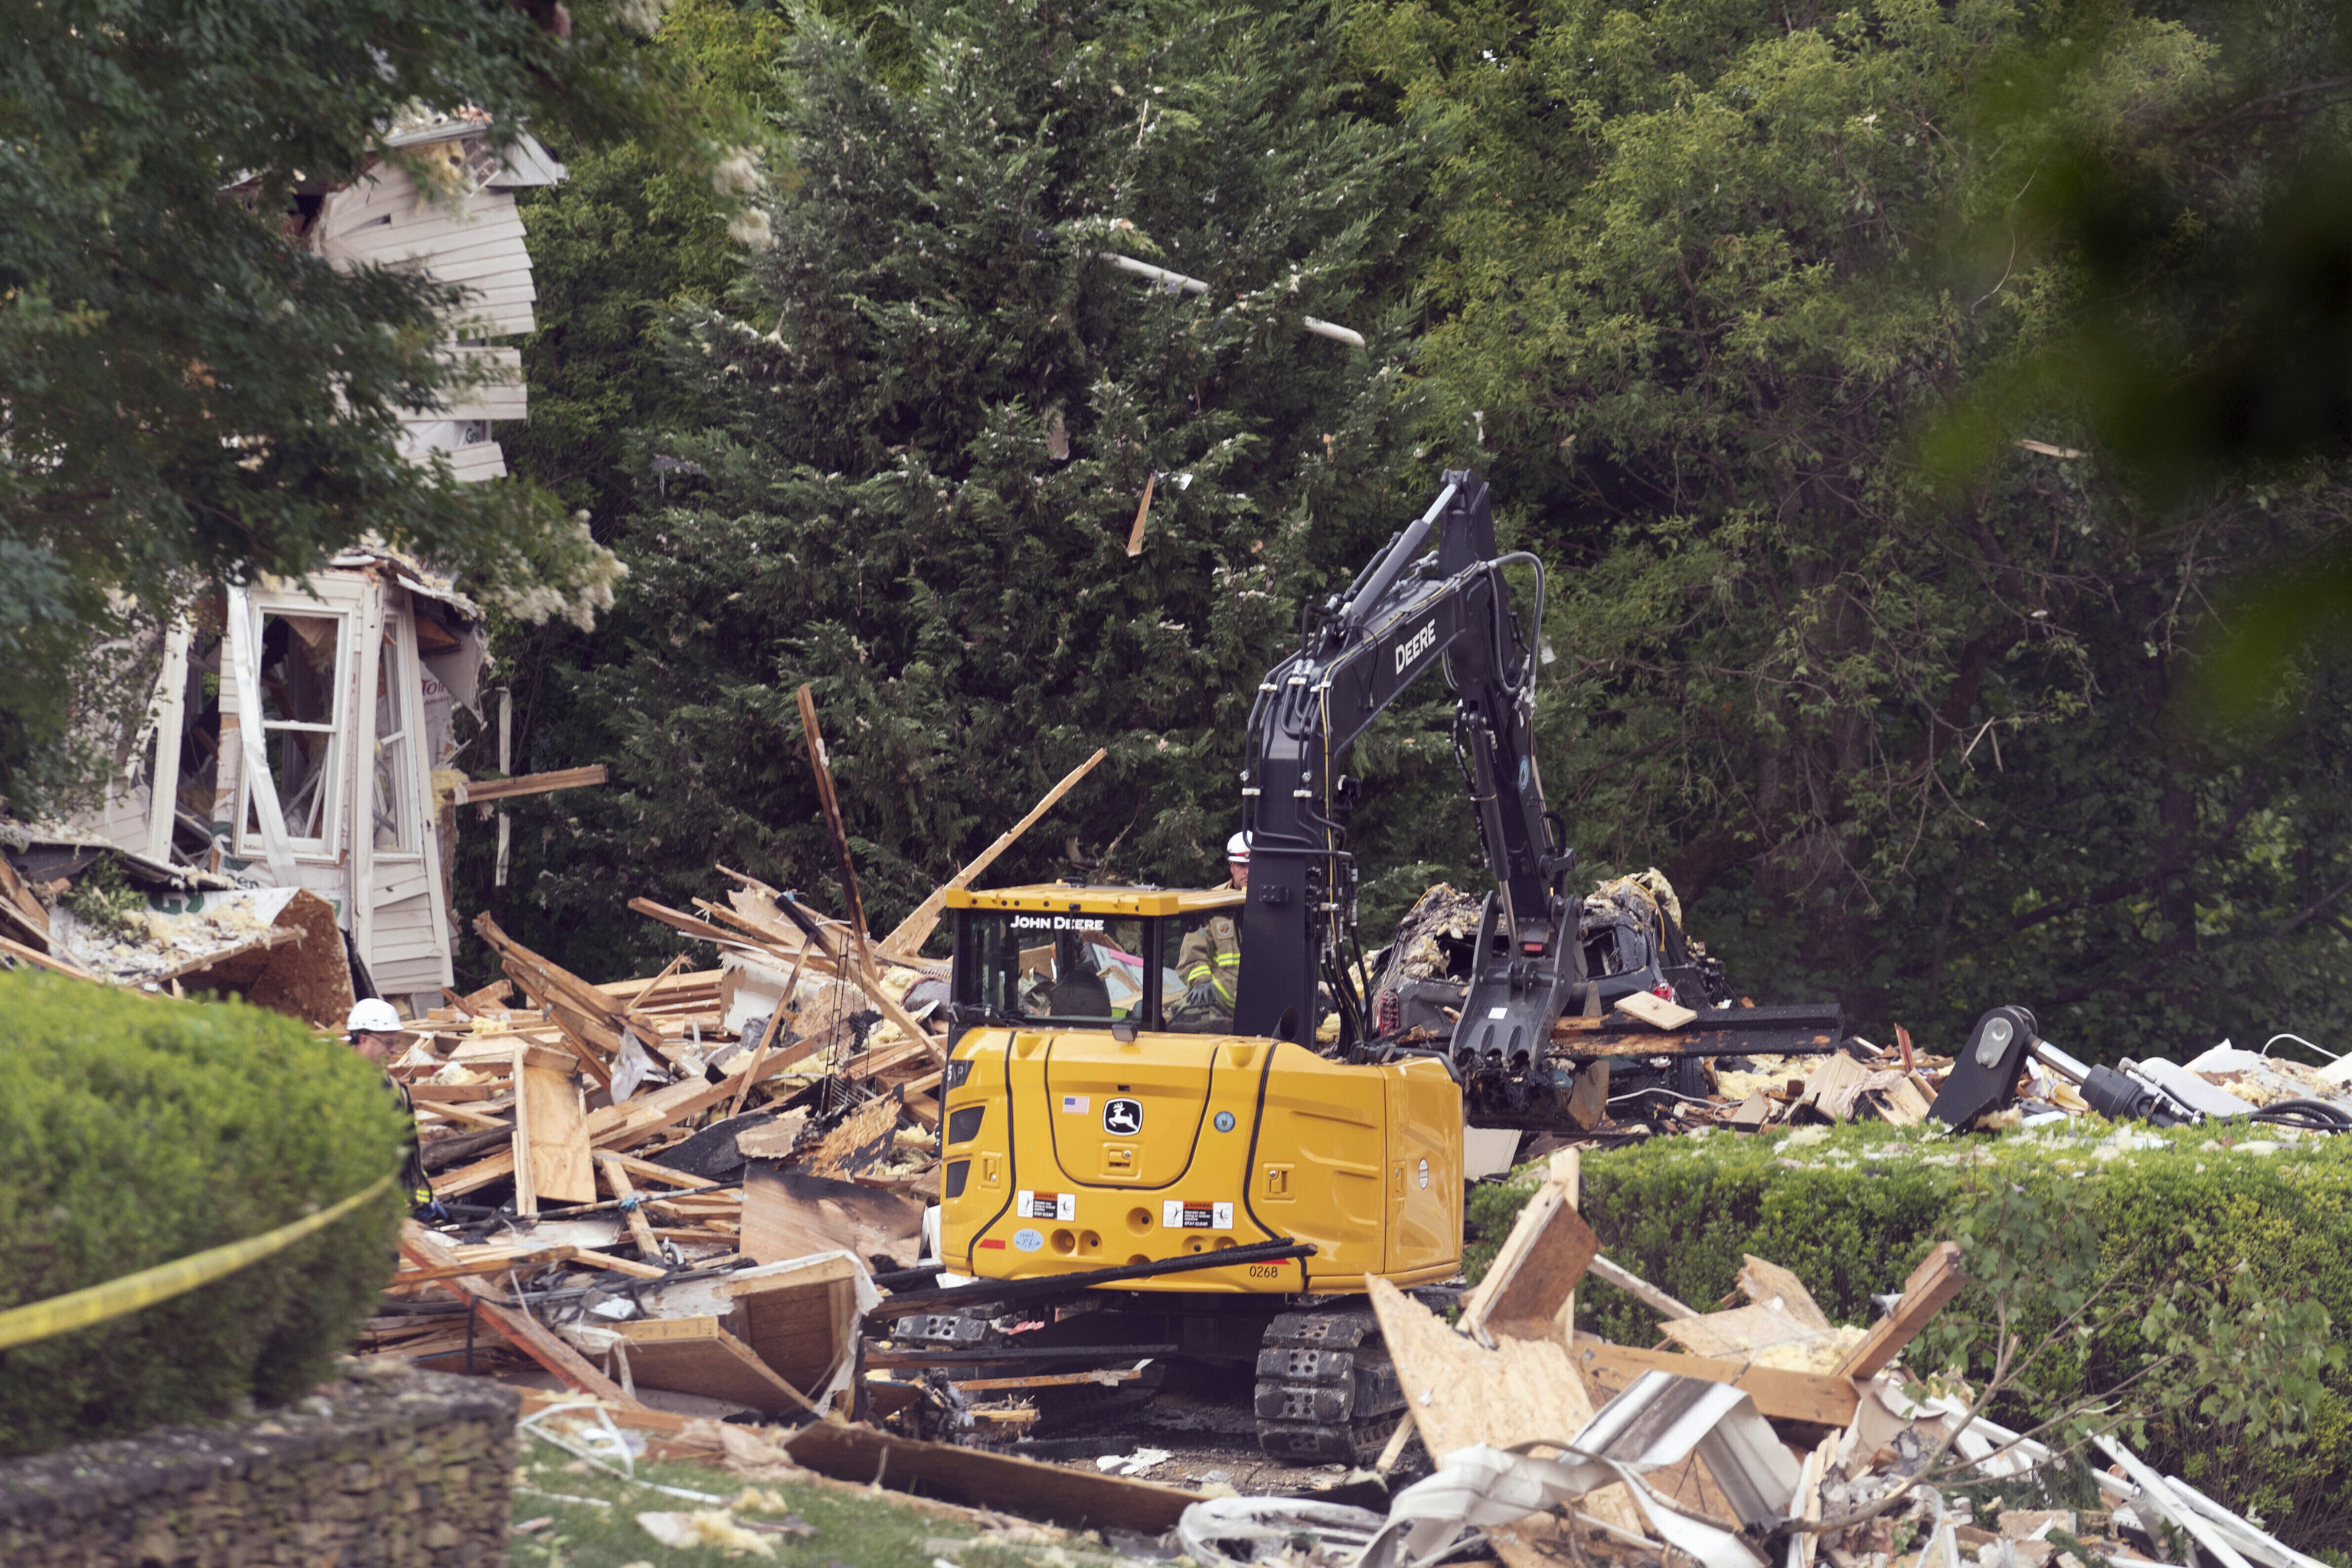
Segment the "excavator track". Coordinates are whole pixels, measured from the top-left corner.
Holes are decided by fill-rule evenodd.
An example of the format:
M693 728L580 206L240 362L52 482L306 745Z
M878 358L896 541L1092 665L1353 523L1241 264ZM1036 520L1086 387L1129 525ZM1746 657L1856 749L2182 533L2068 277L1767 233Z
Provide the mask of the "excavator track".
M1406 1405L1404 1392L1383 1342L1372 1311L1362 1310L1297 1311L1277 1315L1265 1330L1257 1360L1255 1406L1261 1450L1273 1458L1354 1464L1380 1451Z

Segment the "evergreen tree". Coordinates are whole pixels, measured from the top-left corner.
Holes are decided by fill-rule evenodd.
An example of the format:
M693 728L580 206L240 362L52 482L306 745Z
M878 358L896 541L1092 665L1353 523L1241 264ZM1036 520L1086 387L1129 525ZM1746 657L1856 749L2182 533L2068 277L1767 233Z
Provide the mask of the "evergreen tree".
M2053 346L2079 358L2084 335L2197 353L2228 310L2225 258L2292 190L2295 142L2343 146L2334 121L2280 132L2282 105L2309 101L2277 56L2285 39L2323 61L2318 10L2253 40L2126 8L1872 1L1857 8L1728 0L1466 2L1359 12L1356 47L1409 109L1446 127L1450 216L1427 276L1438 323L1424 342L1438 439L1489 456L1500 495L1529 509L1529 536L1559 562L1543 711L1559 803L1588 858L1664 867L1742 988L1768 1000L1836 994L1865 1033L1901 1019L1948 1042L1986 1005L2018 1000L2087 1056L2186 1047L2273 1026L2318 1035L2349 1020L2352 814L2339 678L2263 693L2281 724L2265 745L2199 730L2177 704L2212 595L2231 568L2328 534L2352 496L2340 471L2314 467L2147 500L2116 451L2094 437L2102 363L2071 384L2049 371ZM2097 247L2127 231L2145 244L2126 265ZM1950 451L1979 459L1955 481Z
M1258 676L1291 636L1303 595L1354 571L1399 522L1428 473L1399 448L1421 144L1350 110L1323 12L1269 14L1133 0L1090 8L997 4L899 13L908 67L884 75L856 35L814 18L793 38L770 247L754 253L730 299L682 322L679 363L712 424L661 437L667 503L640 512L614 540L633 575L566 711L538 725L535 746L614 762L614 785L548 806L541 850L524 837L520 891L583 963L659 947L661 934L620 911L607 866L625 867L629 889L675 898L707 889L715 859L836 900L793 694L814 685L874 919L886 925L1099 743L1113 756L998 869L1003 879L1075 872L1191 883L1213 880L1238 813L1239 739ZM1443 734L1409 716L1365 760L1408 759L1419 786L1458 795ZM1474 853L1466 813L1449 804L1442 836L1391 797L1397 859ZM1104 252L1138 258L1205 282L1205 293L1161 287L1110 265ZM1369 351L1303 331L1307 314L1361 330ZM1148 489L1141 554L1125 548Z

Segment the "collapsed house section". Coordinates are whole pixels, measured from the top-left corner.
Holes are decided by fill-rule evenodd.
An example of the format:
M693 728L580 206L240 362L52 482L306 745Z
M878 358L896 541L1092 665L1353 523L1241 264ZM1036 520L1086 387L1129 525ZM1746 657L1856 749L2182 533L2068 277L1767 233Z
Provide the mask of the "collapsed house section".
M18 825L14 855L37 889L89 872L92 847L111 847L131 884L150 896L142 917L60 923L58 931L12 933L38 952L122 984L237 992L257 1001L278 993L251 974L208 963L226 930L260 922L285 931L286 894L299 889L324 904L344 941L304 942L304 963L320 972L345 965L332 987L429 1009L451 983L457 924L448 886L457 821L452 806L603 780L602 768L474 784L468 774L512 772L510 736L502 715L493 752L484 692L491 667L482 611L446 578L415 559L369 542L342 552L299 580L268 579L202 591L145 651L156 674L150 700L116 745L116 768L96 809L68 824ZM492 425L528 416L518 350L495 341L533 330L535 291L516 194L562 180L565 170L526 133L501 150L481 115L425 116L384 136L382 153L352 179L302 187L286 235L339 268L388 267L464 288L444 352L476 373L447 405L403 416L400 450L420 464L445 460L461 481L493 480L508 471ZM72 852L60 859L28 856L34 841ZM288 1009L324 1024L323 1001Z

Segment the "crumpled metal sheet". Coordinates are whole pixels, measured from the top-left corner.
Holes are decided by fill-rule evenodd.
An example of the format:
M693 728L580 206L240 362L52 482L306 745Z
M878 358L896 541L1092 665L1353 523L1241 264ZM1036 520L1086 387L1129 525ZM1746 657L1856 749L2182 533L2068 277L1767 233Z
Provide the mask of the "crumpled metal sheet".
M1745 1393L1732 1386L1650 1372L1612 1399L1556 1458L1478 1446L1450 1453L1433 1475L1396 1495L1385 1528L1365 1548L1353 1568L1420 1568L1442 1556L1470 1530L1504 1526L1620 1481L1627 1486L1654 1534L1709 1568L1767 1568L1767 1559L1745 1536L1677 1510L1649 1489L1640 1476L1701 1452L1719 1487L1750 1528L1759 1531L1788 1517L1795 1507L1800 1470Z
M1309 1561L1339 1568L1354 1561L1388 1523L1380 1514L1350 1506L1286 1498L1234 1497L1213 1499L1186 1507L1176 1528L1184 1553L1206 1568L1244 1568L1262 1562L1295 1563L1292 1548L1303 1536L1310 1541Z

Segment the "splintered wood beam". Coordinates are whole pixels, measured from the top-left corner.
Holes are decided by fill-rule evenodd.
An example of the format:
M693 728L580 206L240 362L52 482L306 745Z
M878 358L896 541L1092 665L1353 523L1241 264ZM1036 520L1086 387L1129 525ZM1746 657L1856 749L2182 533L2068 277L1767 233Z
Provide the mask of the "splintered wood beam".
M499 1257L421 1268L407 1269L397 1272L389 1283L394 1286L413 1285L456 1278L481 1276L567 1261L583 1256L583 1249L574 1245L563 1245Z
M64 960L57 959L4 937L0 937L0 953L63 974L86 980L97 981L98 977Z
M569 1385L625 1409L643 1409L639 1402L527 1314L505 1307L493 1298L496 1294L476 1279L459 1276L434 1280L435 1286L470 1303L470 1309L510 1343ZM404 1223L399 1250L418 1268L446 1268L458 1260L447 1244L412 1220Z
M719 1188L723 1184L667 1168L655 1163L623 1153L599 1154L599 1159L611 1161L632 1175L676 1188L689 1190L708 1190ZM757 1063L751 1071L757 1072Z
M459 781L454 787L451 805L482 804L493 801L549 793L568 788L604 784L608 780L607 765L600 763L584 767L553 771L492 781Z
M938 925L947 891L964 889L1045 815L1107 756L1107 749L1098 748L1088 759L1071 771L1043 797L1035 806L946 883L935 889L878 944L885 955L911 955L919 951Z
M1906 1279L1904 1293L1891 1312L1872 1327L1865 1337L1835 1369L1840 1375L1859 1379L1868 1379L1895 1360L1918 1332L1969 1280L1959 1266L1962 1252L1955 1242L1940 1242Z
M798 688L797 700L812 766L824 816L838 855L845 902L845 910L861 971L871 988L875 981L875 968L866 936L866 925L844 822L837 799L828 755L821 736L812 687L804 682Z
M796 971L804 963L809 969L860 986L878 1012L912 1041L920 1042L934 1061L944 1061L945 1052L934 1037L869 973L845 961L830 961L815 954L811 944L791 954ZM779 960L786 956L762 939L729 931L642 898L630 900L628 908L681 931Z
M1859 1399L1856 1384L1845 1376L1815 1374L1755 1366L1747 1363L1610 1344L1579 1336L1570 1354L1595 1392L1612 1397L1650 1370L1736 1385L1748 1394L1766 1418L1805 1422L1842 1428L1852 1424Z
M659 1263L664 1256L645 1215L627 1171L614 1155L600 1154L595 1162L610 1195L620 1201L624 1217L630 1234L637 1247L640 1258L648 1263Z
M1596 1256L1591 1261L1589 1270L1592 1276L1612 1284L1632 1295L1666 1318L1695 1318L1701 1315L1695 1310L1607 1258Z
M690 935L722 945L755 952L765 951L767 945L759 940L662 905L650 899L640 897L629 900L628 909Z

